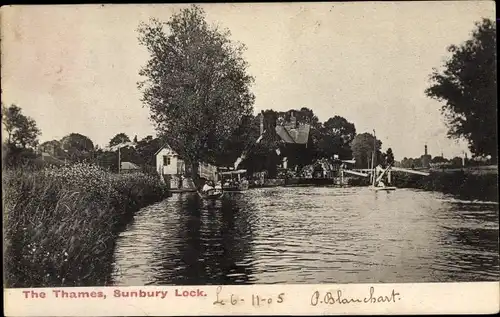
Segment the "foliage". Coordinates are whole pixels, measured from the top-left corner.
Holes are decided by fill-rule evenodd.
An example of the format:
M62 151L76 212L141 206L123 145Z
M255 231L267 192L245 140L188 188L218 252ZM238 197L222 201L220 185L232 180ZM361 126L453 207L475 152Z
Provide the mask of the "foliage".
M436 156L431 159L431 163L445 163L449 161L445 158L441 156Z
M13 144L9 143L2 143L2 159L3 167L8 168L22 167L25 168L36 168L39 166L39 162L37 160L38 156L33 149L29 148L25 148L17 147Z
M388 148L386 152L385 158L386 164L387 165L393 165L395 160L394 159L394 155L392 149L393 148Z
M245 46L232 43L229 39L230 33L208 25L204 11L195 5L174 14L168 22L164 23L154 19L148 24L142 23L139 28L139 42L149 50L150 59L139 73L147 79L138 85L143 91L143 101L150 109L152 121L156 124L156 129L172 149L194 166L200 161L213 161L218 154L223 153L224 141L231 137L245 115L251 115L254 97L248 88L254 79L246 73L247 64L242 57ZM168 35L164 29L165 25L169 30Z
M372 134L365 133L355 135L351 148L353 153L353 156L356 161L356 166L359 168L367 168L369 163L372 159L372 155L375 146L377 153L377 161L375 162L380 162L380 151L382 144L381 140L376 140Z
M86 136L76 133L72 133L64 137L60 141L62 149L66 152L68 156L73 162L77 162L88 161L92 159L94 150L94 145L92 141Z
M419 158L410 158L404 157L402 161L401 162L401 167L408 168L417 168L422 167L422 160Z
M22 114L22 109L14 104L7 108L2 103L2 120L3 126L7 134L7 144L11 144L18 148L35 148L38 144L38 137L41 133L37 126L35 121L31 118Z
M114 242L121 223L133 214L139 208L164 197L165 193L163 187L158 178L150 177L140 173L123 175L113 174L91 165L76 164L71 166L33 171L19 169L7 171L3 179L4 209L4 223L6 243L4 256L7 286L12 287L46 287L104 285L109 272Z
M248 151L255 151L255 144L260 135L258 118L251 115L245 115L242 119L240 124L229 139L225 140L223 146L224 151L215 157L215 161L218 166L224 166L233 167L234 163L240 156Z
M336 154L341 159L352 159L352 154L351 145L356 135L355 125L344 118L340 116L334 116L325 121L322 129L323 139L320 147L324 157L331 157Z
M130 138L124 133L119 133L112 138L109 143L110 146L114 146L120 144L128 142L130 142Z
M137 142L136 147L137 155L139 160L137 163L142 165L151 166L155 166L155 154L159 149L162 145L160 139L153 137L149 135Z
M497 94L496 65L496 22L484 18L481 22L476 23L476 27L472 34L472 38L460 45L452 45L447 49L453 55L446 61L443 71L434 70L430 77L432 82L431 86L425 90L429 97L445 102L441 109L447 121L449 127L448 136L455 138L464 138L468 141L471 152L477 155L491 155L495 160L497 156Z
M42 152L48 153L57 158L62 159L68 157L67 153L63 150L61 142L57 140L50 140L52 141L47 141L39 145L38 149Z

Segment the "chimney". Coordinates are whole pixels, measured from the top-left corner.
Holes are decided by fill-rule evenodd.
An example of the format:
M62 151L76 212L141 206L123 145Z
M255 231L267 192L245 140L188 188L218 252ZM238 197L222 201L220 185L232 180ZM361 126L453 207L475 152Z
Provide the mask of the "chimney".
M264 115L263 110L260 115L260 135L262 135L264 131Z
M424 153L427 157L428 154L427 145L425 145L425 151Z

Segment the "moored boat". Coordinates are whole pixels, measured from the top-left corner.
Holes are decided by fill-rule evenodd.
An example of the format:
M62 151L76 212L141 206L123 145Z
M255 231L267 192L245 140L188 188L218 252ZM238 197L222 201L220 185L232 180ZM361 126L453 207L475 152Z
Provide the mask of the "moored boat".
M203 193L199 191L197 191L197 192L200 197L201 198L207 200L216 200L221 198L224 194L224 192L222 191L211 191L208 193Z
M244 169L239 170L229 170L218 172L221 177L222 187L225 192L240 192L245 191L249 189L249 183L242 175L246 174L247 171Z

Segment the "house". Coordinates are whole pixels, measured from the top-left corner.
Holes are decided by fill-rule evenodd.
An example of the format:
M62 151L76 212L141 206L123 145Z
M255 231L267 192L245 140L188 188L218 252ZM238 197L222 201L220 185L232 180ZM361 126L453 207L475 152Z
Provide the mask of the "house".
M158 173L167 184L172 188L181 188L183 185L182 180L184 176L190 173L190 167L186 165L185 161L174 151L166 144L155 153L156 159L156 169ZM209 179L215 181L217 177L217 168L211 164L200 162L198 172L201 178Z
M129 173L133 172L140 171L141 168L137 165L133 163L129 162L121 162L120 171L122 173Z
M280 139L282 144L277 152L282 158L282 167L285 168L291 167L292 168L298 165L303 165L308 163L307 155L306 152L309 147L311 126L310 124L298 123L292 111L289 122L285 122L281 125L275 125L275 132Z

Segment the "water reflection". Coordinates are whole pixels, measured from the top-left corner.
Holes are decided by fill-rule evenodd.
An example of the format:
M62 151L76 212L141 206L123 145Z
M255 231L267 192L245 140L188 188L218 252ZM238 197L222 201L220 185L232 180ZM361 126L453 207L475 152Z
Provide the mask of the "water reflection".
M149 207L137 214L137 219L118 241L118 247L128 251L123 253L117 252L115 266L115 278L118 284L134 285L151 284L169 284L178 285L201 284L238 284L251 282L252 266L248 261L252 238L251 222L248 215L253 214L252 204L240 198L236 204L233 196L222 201L204 202L197 195L187 194L177 194L163 202ZM147 260L136 261L135 256L144 256ZM140 267L144 272L137 272Z
M467 281L497 280L499 268L498 253L498 205L458 202L441 194L404 189L389 193L373 192L366 188L269 188L250 190L241 194L235 194L215 203L204 202L195 195L178 194L158 204L145 208L138 213L135 220L118 240L115 256L114 284L131 285L160 284L237 284L260 283L325 283Z

